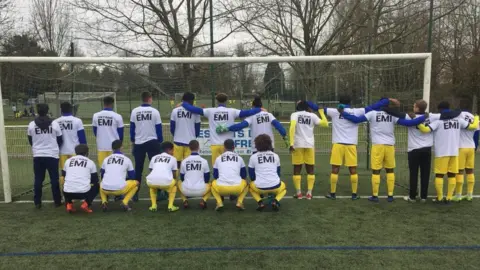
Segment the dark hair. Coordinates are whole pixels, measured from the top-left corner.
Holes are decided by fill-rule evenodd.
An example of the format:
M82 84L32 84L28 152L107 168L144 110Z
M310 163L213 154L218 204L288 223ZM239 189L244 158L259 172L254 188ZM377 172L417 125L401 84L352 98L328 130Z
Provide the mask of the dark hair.
M146 91L144 92L142 92L141 97L143 102L147 102L151 97L152 99L152 94L150 92Z
M65 102L61 103L60 108L61 106L61 113L72 113L72 105L68 102Z
M115 152L115 150L119 150L122 146L122 144L123 144L121 140L116 140L112 142L112 148Z
M217 102L222 103L220 104L226 103L227 99L228 101L228 96L224 93L220 93L216 95L216 98Z
M37 112L39 116L45 116L47 115L49 111L49 107L48 104L42 103L40 103L36 105Z
M226 150L233 151L235 146L235 144L233 140L232 139L228 139L224 141L224 147Z
M193 102L195 98L195 95L193 93L189 92L185 92L183 95L182 100L188 102Z
M419 110L420 113L425 113L426 109L427 109L428 105L426 101L422 99L420 99L416 101L415 104Z
M262 135L257 136L254 141L255 145L255 148L260 152L262 152L272 150L272 140L269 135L265 134L260 134Z
M444 110L450 109L450 105L448 101L441 101L437 106L437 108L439 111Z
M170 141L166 141L162 143L161 142L161 147L162 151L167 152L165 151L172 150L174 147L173 143L169 142Z
M260 108L263 106L261 99L259 96L256 96L253 101L252 104L253 107Z
M459 105L459 109L469 111L473 110L472 109L472 102L473 104L472 98L466 97L464 96L460 98Z
M105 97L104 97L103 101L104 105L109 106L114 104L114 98L109 96Z
M198 151L200 147L199 142L196 140L191 140L189 143L189 149L192 151Z
M84 144L80 144L75 147L75 151L76 155L87 156L89 151L88 145Z
M340 99L338 100L340 104L349 105L350 105L351 101L351 100L350 96L346 95L342 95L338 98Z
M301 100L301 101L297 103L296 108L297 111L305 111L309 108L307 102L303 100Z

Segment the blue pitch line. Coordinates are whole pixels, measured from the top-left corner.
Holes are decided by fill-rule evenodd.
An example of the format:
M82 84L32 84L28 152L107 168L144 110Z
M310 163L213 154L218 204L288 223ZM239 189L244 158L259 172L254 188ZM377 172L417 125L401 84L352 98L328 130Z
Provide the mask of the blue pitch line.
M0 257L14 257L37 256L60 255L77 255L100 254L111 254L134 253L160 253L183 252L199 252L222 251L306 251L310 250L323 251L383 251L387 250L398 251L432 251L455 250L480 250L480 245L472 245L468 246L282 246L248 247L203 247L181 248L147 248L125 249L109 249L87 250L57 251L23 252L0 253Z

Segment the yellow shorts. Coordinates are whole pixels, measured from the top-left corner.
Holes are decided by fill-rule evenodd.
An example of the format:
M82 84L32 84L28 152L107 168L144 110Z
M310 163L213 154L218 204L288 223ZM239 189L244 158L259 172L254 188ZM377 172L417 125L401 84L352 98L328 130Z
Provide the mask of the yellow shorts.
M475 164L475 149L473 148L460 148L459 150L458 163L458 169L460 170L469 169L473 169Z
M168 185L151 185L147 184L149 188L153 189L169 191L172 188L176 186L177 182L177 181L173 179L171 183Z
M434 167L435 165L435 174L437 174L458 173L459 168L458 164L459 164L457 156L447 156L443 157L436 157Z
M177 160L179 162L183 160L192 154L188 146L181 146L174 144L174 156Z
M396 167L395 158L395 150L394 146L390 145L373 145L371 149L371 169L374 170L380 170L383 168L388 169L392 169Z
M60 155L59 158L59 166L60 170L63 170L66 160L74 156L75 155Z
M101 192L106 195L110 195L117 196L124 195L128 193L137 187L137 181L135 180L127 180L126 182L126 186L121 190L112 191L108 190L101 189Z
M300 165L304 164L311 165L315 165L315 149L313 148L296 148L294 152L292 154L292 164L295 165Z
M98 164L100 168L102 166L104 159L112 154L112 151L97 151Z
M330 162L331 165L335 165L340 166L344 164L348 167L356 167L357 165L357 152L356 145L334 144L333 143Z
M236 195L240 195L248 186L246 180L242 180L240 184L235 186L232 186L218 185L217 180L212 181L212 189L216 192L221 196Z
M222 145L212 145L210 146L211 150L212 162L212 167L214 163L218 156L222 155L224 151L224 146Z
M279 187L275 189L267 190L257 188L254 181L253 181L251 182L250 183L250 189L251 191L261 195L264 194L277 194L284 191L286 188L286 186L284 182L282 180Z

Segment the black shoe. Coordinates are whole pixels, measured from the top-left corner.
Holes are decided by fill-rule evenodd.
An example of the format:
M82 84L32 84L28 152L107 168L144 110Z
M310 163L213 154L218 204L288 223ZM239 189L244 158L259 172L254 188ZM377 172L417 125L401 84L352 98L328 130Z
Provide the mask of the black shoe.
M139 201L138 194L138 193L134 195L132 199L134 202L138 202Z
M41 209L42 208L42 204L36 204L35 207L37 209Z
M63 203L61 202L53 204L56 206L54 207L58 207L57 208L63 205Z
M280 208L279 202L275 199L274 201L273 199L271 206L272 204L272 210L276 212L280 211L279 210L279 206Z
M256 209L258 211L263 211L265 207L264 203L261 201L260 202L259 200L258 205Z

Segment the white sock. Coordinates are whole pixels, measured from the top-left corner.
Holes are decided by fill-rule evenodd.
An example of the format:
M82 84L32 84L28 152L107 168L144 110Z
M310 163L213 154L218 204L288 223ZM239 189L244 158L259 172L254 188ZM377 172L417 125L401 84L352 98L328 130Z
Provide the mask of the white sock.
M307 194L311 195L312 194L312 190L309 190L308 189Z

